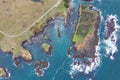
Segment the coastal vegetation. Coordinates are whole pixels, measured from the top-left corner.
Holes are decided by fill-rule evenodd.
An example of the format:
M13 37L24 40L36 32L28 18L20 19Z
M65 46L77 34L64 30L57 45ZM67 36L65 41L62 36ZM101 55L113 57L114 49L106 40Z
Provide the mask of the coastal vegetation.
M95 21L95 17L96 19L95 14L97 13L93 10L89 9L90 8L90 4L89 6L87 5L82 5L80 6L79 15L79 19L76 29L76 31L73 37L72 41L76 43L80 43L84 41L85 37L89 34L90 35L93 33L94 29L94 24L93 24Z
M64 5L67 9L69 6L69 0L64 0Z
M7 53L11 52L13 54L13 58L15 58L17 56L22 56L26 60L28 59L29 61L32 60L32 56L28 50L26 50L22 47L22 43L26 40L31 41L30 38L32 36L34 36L35 32L39 32L43 30L43 28L46 24L48 19L51 18L53 18L57 16L61 16L66 17L66 8L64 6L64 1L62 0L58 6L57 6L50 12L45 16L41 19L43 20L41 20L34 25L27 31L23 34L19 36L13 37L11 37L4 35L0 33L0 46L1 50L2 50ZM12 27L10 26L9 25L9 24L7 25L8 22L9 23L12 24L8 21L6 21L7 28L3 27L0 22L0 31L2 31L9 34L10 35L14 35L23 31L24 31L26 29L26 27L24 27L24 30L23 29L23 27L21 30L19 25L17 26L16 24L16 27L13 23ZM33 2L31 3L43 5L49 8L47 8L47 9L43 7L40 7L42 8L38 10L38 11L42 9L44 9L49 10L50 8L51 7L55 5L58 0L45 0L44 3L45 4L42 4L38 2L36 3ZM33 20L34 23L34 18L30 18L28 19ZM36 18L40 17L40 13L39 16L36 17ZM11 33L11 31L13 32L15 33ZM2 6L4 7L8 6L6 5L7 6ZM33 9L34 8L31 8L29 9ZM43 15L45 13L44 11ZM19 31L16 30L18 29ZM32 5L30 6L32 7ZM19 15L21 15L20 13ZM5 20L4 18L3 20ZM16 18L17 20L17 17Z
M42 47L45 51L46 52L48 52L50 47L50 45L46 43L44 43L43 42Z

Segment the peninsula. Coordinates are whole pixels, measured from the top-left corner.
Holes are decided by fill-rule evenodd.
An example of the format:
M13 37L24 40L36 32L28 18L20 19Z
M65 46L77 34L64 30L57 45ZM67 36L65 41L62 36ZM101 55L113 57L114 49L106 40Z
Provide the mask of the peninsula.
M95 58L96 45L98 44L98 35L97 35L100 22L100 15L99 11L91 9L94 7L90 5L82 5L81 3L80 7L79 12L79 20L76 28L76 32L75 32L72 40L75 44L75 50L76 52L73 57L76 58L86 58L84 57L91 58Z

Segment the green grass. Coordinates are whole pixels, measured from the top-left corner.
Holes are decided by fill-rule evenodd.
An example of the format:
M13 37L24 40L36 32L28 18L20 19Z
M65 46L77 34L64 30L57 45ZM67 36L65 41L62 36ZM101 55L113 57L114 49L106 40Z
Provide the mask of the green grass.
M92 34L93 32L93 23L95 20L95 15L94 17L95 13L94 11L89 9L89 6L85 5L81 5L80 8L81 6L81 12L78 23L76 29L76 31L73 37L72 41L76 43L83 42L85 37L89 34Z
M92 24L89 29L88 34L92 34L93 30Z
M44 43L43 42L42 47L45 51L49 49L50 47L50 45L46 43Z
M73 39L72 41L75 42L80 42L84 41L84 37L80 36L82 35L74 34Z

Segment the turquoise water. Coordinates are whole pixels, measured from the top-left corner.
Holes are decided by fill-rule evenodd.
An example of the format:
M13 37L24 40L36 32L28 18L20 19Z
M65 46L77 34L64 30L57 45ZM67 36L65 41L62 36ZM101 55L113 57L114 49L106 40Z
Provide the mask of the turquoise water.
M102 63L100 67L95 71L94 70L91 74L87 75L83 73L79 73L74 76L74 78L71 78L70 74L70 65L71 65L73 60L67 55L67 51L70 45L73 45L71 41L73 34L75 30L75 25L71 25L71 24L73 21L76 25L78 18L78 12L79 4L82 2L79 0L74 0L74 2L73 7L75 8L73 11L73 15L69 15L69 16L67 19L67 23L65 26L64 19L60 17L59 17L52 21L51 21L48 23L46 28L45 28L43 33L36 33L36 35L32 37L31 38L32 44L30 44L27 42L26 42L23 44L24 48L25 48L30 51L33 56L33 60L31 64L27 64L23 61L22 60L23 68L18 68L13 65L13 62L11 56L13 55L9 54L5 54L4 52L0 51L0 66L3 66L7 68L9 73L11 73L11 77L8 79L7 80L89 80L89 78L92 78L94 80L120 80L120 56L119 52L120 46L119 47L120 41L120 37L118 36L117 46L118 48L118 52L116 52L115 56L114 54L115 60L111 60L103 55L105 55L105 53L103 45L105 44L101 43L100 46L100 52L102 56L102 60L101 58ZM101 2L100 2L96 0L95 1L94 3L91 3L99 9L101 10L103 18L100 29L99 28L100 41L103 41L103 36L104 26L107 15L114 14L118 16L117 18L120 20L120 15L119 17L120 11L120 5L119 7L120 0L101 0ZM45 69L45 73L43 77L39 77L35 74L34 69L34 65L36 60L37 60L41 59L39 60L49 61L50 65L50 66L46 71ZM47 56L43 49L42 50L41 44L44 42L46 42L52 45L53 49L54 48L52 52L52 58L51 56ZM57 35L57 31L58 27L60 28L61 37L60 39ZM43 36L43 34L47 35L49 39L50 40L46 40ZM2 80L6 80L7 79L0 79ZM120 22L120 21L118 21L118 25ZM119 35L120 35L119 31L118 34Z

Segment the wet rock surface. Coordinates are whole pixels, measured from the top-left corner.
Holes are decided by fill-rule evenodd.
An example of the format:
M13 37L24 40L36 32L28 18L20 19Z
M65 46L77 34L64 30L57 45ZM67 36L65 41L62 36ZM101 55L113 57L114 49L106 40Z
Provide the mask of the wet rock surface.
M75 52L76 51L74 55L73 54L73 58L85 58L85 57L89 58L93 58L93 60L96 56L95 57L96 48L97 44L98 46L98 39L99 41L98 34L98 30L101 20L100 14L99 11L95 10L94 10L96 14L94 17L95 17L95 21L93 21L92 25L93 23L93 30L92 34L89 34L89 37L84 37L86 38L82 43L84 43L85 41L85 45L82 45L79 47L84 46L84 48L78 48L78 49L76 48L80 46L74 47ZM82 44L80 43L78 43L78 44ZM77 44L76 42L75 44Z
M115 27L114 18L111 19L107 21L106 20L106 25L104 33L104 39L106 40L110 37L113 32L114 30L115 32Z
M44 74L44 70L48 68L49 66L49 62L40 60L37 60L35 63L34 67L35 69L36 74L39 76L43 76Z
M58 37L61 38L60 28L58 27L57 31L58 33Z
M14 58L13 62L16 67L21 68L22 68L22 58L21 57L18 57Z
M92 2L94 0L81 0L87 2Z
M6 68L4 67L0 67L0 79L3 78L8 78L9 76L9 75Z

